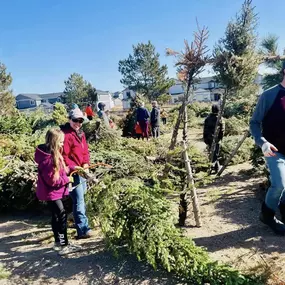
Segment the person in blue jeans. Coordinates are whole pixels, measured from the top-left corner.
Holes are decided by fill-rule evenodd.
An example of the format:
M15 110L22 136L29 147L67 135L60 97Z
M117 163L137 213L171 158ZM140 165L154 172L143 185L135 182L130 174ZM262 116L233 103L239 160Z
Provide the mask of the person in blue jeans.
M285 185L285 62L283 62L282 71L283 79L281 83L265 91L260 97L250 122L250 131L257 145L261 147L267 165L270 173L270 180L271 184L266 194L265 200L262 206L260 218L261 221L266 224L277 234L284 235L285 233L285 191L284 193ZM279 207L281 215L281 221L276 218L275 214Z
M74 108L76 109L71 110L69 116L70 122L61 127L61 129L65 135L62 155L66 164L71 172L77 169L77 170L81 169L87 171L90 164L90 160L88 147L84 133L81 129L83 123L85 118L82 112L79 108ZM73 175L74 182L72 185L73 190L70 193L73 203L73 214L77 231L77 239L88 238L92 236L91 230L89 226L88 219L86 215L86 209L84 197L87 189L86 180L78 174Z

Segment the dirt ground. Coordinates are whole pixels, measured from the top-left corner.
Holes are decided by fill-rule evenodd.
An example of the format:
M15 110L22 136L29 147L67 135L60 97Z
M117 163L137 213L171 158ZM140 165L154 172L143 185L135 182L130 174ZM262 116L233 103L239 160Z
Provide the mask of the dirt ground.
M41 217L10 217L0 217L0 261L12 274L7 280L0 280L0 285L22 284L31 285L43 285L47 284L58 285L65 284L70 285L89 284L87 285L112 284L163 285L180 284L170 275L163 271L155 271L143 262L138 262L135 257L128 254L123 249L119 258L115 258L112 253L106 250L98 228L94 239L74 242L81 245L86 249L81 252L62 257L52 250L52 242L50 228ZM197 245L205 247L213 259L230 264L244 271L265 271L271 275L269 284L281 285L285 277L285 254L284 237L277 236L258 220L259 210L265 193L259 186L263 181L262 177L256 175L249 164L245 163L240 165L228 168L222 176L209 186L197 189L200 203L203 225L200 229L195 227L193 215L188 216L188 223L185 229L185 235L193 238ZM195 145L200 148L204 147L199 134L192 132L191 139L195 141Z

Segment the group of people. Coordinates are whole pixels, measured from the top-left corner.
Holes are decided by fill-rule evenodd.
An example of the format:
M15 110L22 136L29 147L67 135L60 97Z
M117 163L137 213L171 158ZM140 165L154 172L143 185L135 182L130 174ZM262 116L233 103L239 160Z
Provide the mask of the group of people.
M151 128L151 133L153 138L158 138L160 134L160 120L162 119L163 124L167 124L166 123L167 114L165 110L160 111L157 101L153 101L152 104L152 108L151 112L149 112L146 107L145 109L144 102L140 102L138 107L136 111L136 119L135 132L138 139L142 138L142 139L146 138L148 141L150 132L149 131L149 125Z
M90 161L88 146L84 133L81 128L83 123L86 118L80 109L76 107L69 112L69 122L57 128L53 128L48 131L45 138L45 143L38 146L35 153L35 160L38 165L38 177L36 194L39 200L47 202L52 214L52 229L54 236L54 249L59 251L61 255L66 254L80 250L79 246L72 245L68 240L67 231L67 214L64 205L63 200L66 196L71 195L73 206L73 215L77 232L77 239L91 238L92 234L86 214L84 195L87 189L86 180L77 172L88 172Z
M67 214L63 204L64 197L70 195L73 202L73 212L78 239L92 237L92 232L87 219L84 197L87 187L85 179L75 171L88 171L90 160L88 147L84 133L81 129L85 116L79 108L75 107L69 112L69 122L59 128L50 129L46 135L45 143L37 147L35 154L35 160L38 165L38 171L37 196L39 200L46 201L52 213L52 228L54 235L54 247L61 254L65 254L79 250L81 248L69 243L67 233ZM261 208L260 220L271 228L276 234L285 235L285 126L285 62L282 67L283 79L280 84L264 92L260 97L250 122L250 131L257 145L261 148L269 170L271 183ZM143 139L149 137L148 131L149 120L152 130L152 134L155 138L159 136L159 129L161 113L155 100L150 114L142 102L137 110L137 125L141 127ZM219 105L212 105L212 112L205 120L203 137L206 144L211 147L219 111ZM219 167L218 157L219 151L219 143L223 136L224 129L222 120L218 124L219 132L213 162L215 170L218 171ZM98 116L104 119L105 114L104 107L100 106ZM281 215L281 221L274 215L279 208ZM87 116L92 120L93 114L87 110Z

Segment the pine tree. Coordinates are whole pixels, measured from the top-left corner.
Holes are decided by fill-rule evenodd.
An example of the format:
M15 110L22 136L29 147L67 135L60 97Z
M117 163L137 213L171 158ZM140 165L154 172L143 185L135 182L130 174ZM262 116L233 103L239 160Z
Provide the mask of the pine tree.
M245 0L243 4L240 12L233 21L230 21L226 29L225 37L220 40L214 49L214 63L213 68L217 75L218 80L224 89L224 93L220 112L218 118L213 141L210 153L210 161L212 161L213 156L216 143L217 143L218 125L224 111L227 100L234 102L238 100L245 101L250 105L248 109L251 109L255 103L258 90L258 86L254 81L257 75L260 58L256 50L256 44L257 40L256 31L257 17L254 11L255 7L252 4L252 0Z
M120 82L130 89L135 91L146 97L150 100L155 100L161 95L167 93L168 89L174 84L173 80L169 79L167 76L167 66L165 65L160 66L159 55L155 50L155 48L150 41L147 44L141 43L133 47L133 54L130 54L128 58L123 60L119 60L119 73L120 71L123 77Z
M281 82L284 75L280 72L282 68L282 62L279 58L275 60L266 62L266 65L276 71L275 73L271 74L266 74L263 79L262 83L263 89L267 89ZM278 37L272 34L271 34L262 40L261 45L261 54L267 56L277 56L278 54Z
M16 110L15 107L15 98L12 94L9 88L12 82L12 78L11 74L6 72L6 66L0 62L0 103L1 107L0 111L0 115L9 115L14 114Z
M87 101L94 103L98 101L97 95L96 88L93 87L92 84L84 80L83 76L77 73L72 73L69 77L64 83L65 83L64 97L64 102L68 104L75 103L81 104L83 103L87 103Z

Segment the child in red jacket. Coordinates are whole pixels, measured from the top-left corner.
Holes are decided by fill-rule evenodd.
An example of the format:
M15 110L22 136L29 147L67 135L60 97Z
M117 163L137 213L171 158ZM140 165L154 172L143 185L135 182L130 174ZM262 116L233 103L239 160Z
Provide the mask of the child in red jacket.
M62 200L63 197L69 194L68 187L68 183L73 181L66 174L70 171L66 166L62 156L62 150L64 139L64 133L58 129L54 128L48 131L46 135L46 140L45 144L39 145L36 150L35 155L35 160L38 165L38 177L36 194L39 200L46 201L52 213L52 227L55 242L54 249L59 250L60 255L78 251L80 247L69 244L67 234L67 215Z

